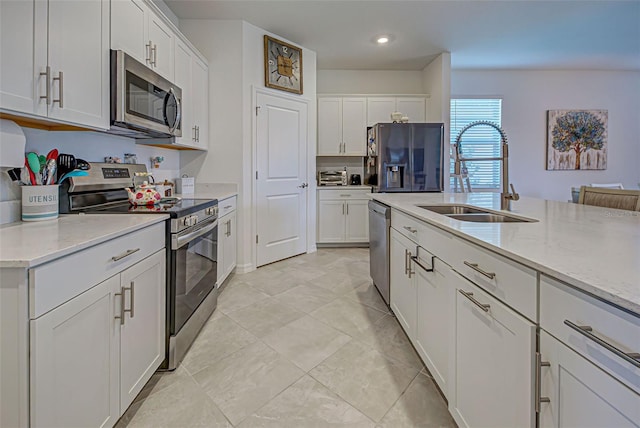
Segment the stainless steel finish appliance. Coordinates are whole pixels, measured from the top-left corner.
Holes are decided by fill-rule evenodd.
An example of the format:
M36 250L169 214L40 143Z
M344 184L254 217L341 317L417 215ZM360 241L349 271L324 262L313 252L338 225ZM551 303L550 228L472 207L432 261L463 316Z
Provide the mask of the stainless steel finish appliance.
M340 185L347 186L347 171L318 171L318 185L322 186L331 185Z
M111 128L109 132L114 134L137 138L158 138L181 137L182 97L182 90L155 72L122 51L118 50L111 50Z
M378 180L373 192L443 192L443 149L444 127L443 123L378 123L368 130L368 147L369 159L375 163L375 173L370 175L364 182L371 183L370 177L375 174Z
M390 276L389 253L390 219L391 209L387 206L371 199L368 204L369 214L369 227L370 275L376 287L387 305L390 305Z
M166 357L162 367L171 370L176 368L202 327L216 307L218 294L216 287L217 275L217 249L218 207L216 199L170 198L152 206L130 206L125 188L132 185L135 173L146 173L145 165L92 163L87 177L74 177L62 183L60 190L60 213L111 214L167 214L171 217L166 223L167 271L167 302Z

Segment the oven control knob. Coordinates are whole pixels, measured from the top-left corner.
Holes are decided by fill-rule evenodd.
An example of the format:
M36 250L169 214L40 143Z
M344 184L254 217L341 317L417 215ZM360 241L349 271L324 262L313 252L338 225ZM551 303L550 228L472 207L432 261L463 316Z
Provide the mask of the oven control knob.
M215 207L211 207L207 208L205 213L208 215L216 215L217 213L217 206L213 206Z
M198 221L198 216L196 215L192 215L194 216L190 216L190 217L191 224L189 225L196 225Z
M182 221L183 226L190 226L190 217L185 217Z

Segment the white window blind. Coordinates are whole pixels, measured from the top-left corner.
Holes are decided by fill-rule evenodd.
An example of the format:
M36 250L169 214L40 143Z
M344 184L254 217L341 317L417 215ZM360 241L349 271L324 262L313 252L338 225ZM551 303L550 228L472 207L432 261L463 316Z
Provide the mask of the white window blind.
M501 99L488 99L478 98L476 99L451 99L450 130L450 143L454 144L459 133L464 127L473 122L481 120L490 121L501 127ZM479 125L471 128L462 135L461 144L462 156L466 158L489 157L500 157L500 135L494 128L484 125ZM465 163L472 190L492 190L500 188L500 161L470 161ZM452 175L454 170L454 160L452 156L450 168ZM455 188L453 176L450 183L451 189Z

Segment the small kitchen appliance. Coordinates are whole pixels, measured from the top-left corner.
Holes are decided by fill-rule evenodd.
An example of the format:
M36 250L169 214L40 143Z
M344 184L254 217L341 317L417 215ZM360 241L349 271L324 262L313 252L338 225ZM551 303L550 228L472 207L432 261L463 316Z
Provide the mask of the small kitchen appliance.
M342 171L318 171L318 185L323 186L329 186L338 185L347 186L347 174L346 169Z
M360 174L352 174L350 177L350 185L361 185L361 178Z
M173 370L185 355L191 344L217 305L218 292L216 287L217 275L218 204L216 199L168 198L152 205L130 205L125 187L133 186L133 177L147 175L146 166L137 164L92 163L87 176L70 178L60 185L60 213L113 214L168 214L170 218L166 224L167 272L167 308L166 353L162 368Z

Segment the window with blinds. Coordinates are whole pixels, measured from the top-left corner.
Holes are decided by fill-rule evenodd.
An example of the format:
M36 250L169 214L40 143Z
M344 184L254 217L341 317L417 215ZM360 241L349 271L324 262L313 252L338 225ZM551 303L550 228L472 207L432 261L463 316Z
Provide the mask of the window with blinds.
M466 125L479 120L491 121L501 127L501 99L489 99L478 98L474 99L451 99L450 127L450 143L455 144L458 134ZM500 135L494 128L484 125L478 125L467 130L462 136L460 144L463 158L489 157L500 157ZM472 190L494 190L500 188L500 161L466 161L465 164ZM460 189L455 177L451 176L450 185L452 189ZM454 171L454 159L452 155L450 167L451 175Z

